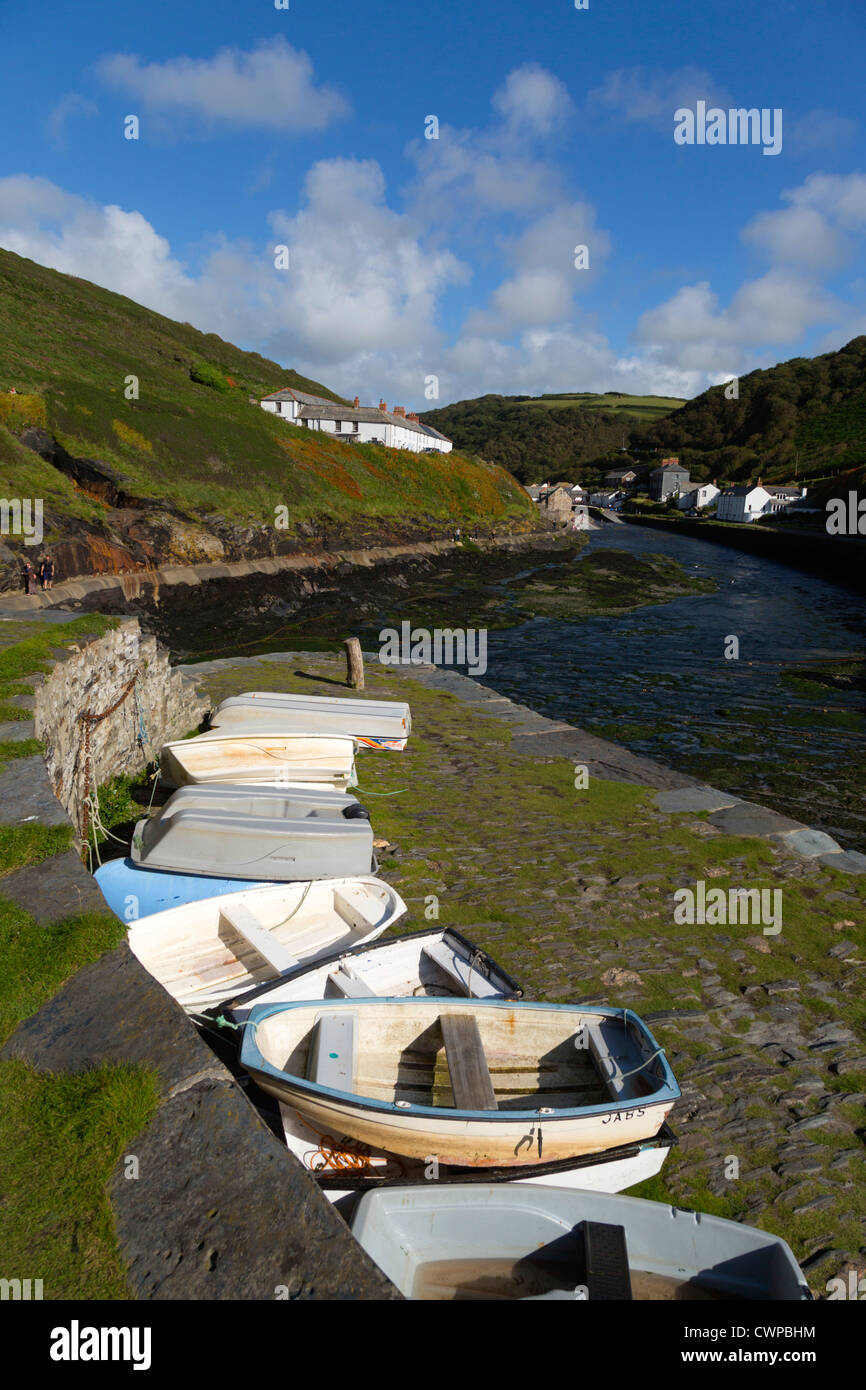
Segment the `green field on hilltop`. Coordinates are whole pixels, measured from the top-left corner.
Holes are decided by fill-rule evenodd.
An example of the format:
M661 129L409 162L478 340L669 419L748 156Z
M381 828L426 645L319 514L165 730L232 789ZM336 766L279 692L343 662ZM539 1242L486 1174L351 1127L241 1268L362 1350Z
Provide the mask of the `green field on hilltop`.
M578 407L588 410L608 412L645 423L661 418L685 404L684 398L633 395L613 392L603 393L577 392L561 394L548 394L520 400L518 404L551 409Z

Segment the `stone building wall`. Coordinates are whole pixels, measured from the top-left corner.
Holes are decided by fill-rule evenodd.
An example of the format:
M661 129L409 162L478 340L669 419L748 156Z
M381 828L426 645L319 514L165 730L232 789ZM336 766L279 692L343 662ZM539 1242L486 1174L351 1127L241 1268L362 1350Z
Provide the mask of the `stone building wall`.
M137 619L126 619L106 635L61 653L51 673L35 691L34 734L45 746L45 759L54 792L76 826L80 830L86 792L119 773L133 774L157 757L163 742L184 735L199 724L209 705L193 679L170 667L168 652L159 647L155 638L142 633Z

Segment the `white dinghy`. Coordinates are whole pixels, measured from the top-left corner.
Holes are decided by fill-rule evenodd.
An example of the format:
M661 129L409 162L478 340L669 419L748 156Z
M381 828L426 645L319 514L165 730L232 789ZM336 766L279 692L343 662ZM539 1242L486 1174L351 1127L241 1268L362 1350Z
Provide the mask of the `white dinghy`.
M373 940L406 914L406 905L393 888L373 875L258 888L192 902L134 921L128 933L129 946L145 969L189 1012L199 1012L316 960Z
M255 1005L317 1000L374 997L447 997L517 999L524 993L519 984L482 950L455 930L438 927L335 953L299 967L272 983L265 984L221 1005L221 1012L234 1023L244 1023Z
M307 732L350 735L362 747L402 750L411 732L410 706L405 702L285 694L277 692L246 692L224 700L209 717L212 729L227 733L240 729L246 732L267 727L268 732L302 730Z
M672 1071L645 1024L631 1011L536 1003L489 1000L366 999L254 1005L244 1031L240 1062L260 1086L297 1111L319 1130L340 1132L392 1153L466 1167L511 1166L563 1159L654 1136L680 1093Z
M286 1145L310 1173L330 1201L347 1217L361 1193L387 1185L409 1186L427 1184L435 1177L436 1184L505 1182L617 1193L658 1175L677 1139L666 1123L652 1139L616 1146L599 1153L534 1165L471 1169L435 1163L402 1157L336 1132L325 1133L283 1102L278 1103Z
M507 1185L443 1186L432 1182L411 1188L390 1187L363 1195L350 1225L357 1241L406 1297L418 1300L481 1299L599 1301L741 1300L750 1301L808 1301L812 1296L789 1247L780 1238L740 1223L641 1199L590 1192Z
M296 881L370 873L373 864L373 834L368 812L351 796L325 788L297 788L290 790L263 784L248 787L219 783L183 787L176 791L157 815L139 820L132 838L131 859L146 868L219 877L279 881Z
M191 739L171 742L163 746L160 756L160 774L163 781L174 786L218 782L241 784L276 783L284 787L318 784L339 791L346 791L354 778L355 741L349 737L263 731L250 734L203 734Z

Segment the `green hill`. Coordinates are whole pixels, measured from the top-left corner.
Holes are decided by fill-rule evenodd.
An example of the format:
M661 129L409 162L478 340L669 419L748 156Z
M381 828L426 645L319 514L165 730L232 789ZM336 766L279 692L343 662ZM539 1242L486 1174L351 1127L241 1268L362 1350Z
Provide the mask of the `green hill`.
M290 385L336 400L342 399L326 387L272 361L150 311L124 297L0 249L0 494L10 498L43 498L47 541L63 551L60 568L64 574L158 562L272 553L327 526L370 539L391 529L430 534L457 521L529 524L535 514L522 488L499 466L459 454L420 454L338 441L290 426L258 407L260 396ZM0 569L12 583L16 555L27 553L17 536L0 537ZM288 508L289 529L273 534L277 507ZM125 399L131 376L137 379L138 399Z
M696 480L744 481L761 476L768 481L800 481L810 486L866 466L866 335L838 350L812 359L798 358L739 378L737 399L728 399L725 386L713 387L686 403L663 397L634 397L615 393L572 393L534 397L482 396L430 412L424 417L450 436L459 447L475 450L505 466L524 483L563 478L595 486L610 467L633 462L654 467L659 455L677 454ZM621 453L624 435L628 453Z
M639 438L641 446L676 452L696 477L746 480L759 475L770 481L820 479L866 465L866 336L860 336L839 350L811 359L797 358L739 378L739 399L727 399L724 385L711 388L668 416L648 427Z
M425 419L453 439L456 446L479 453L498 462L525 483L561 478L584 482L582 474L588 467L596 473L618 462L624 434L630 443L637 425L641 428L682 405L681 399L650 396L639 397L613 393L576 393L531 397L490 395L460 402L426 413Z

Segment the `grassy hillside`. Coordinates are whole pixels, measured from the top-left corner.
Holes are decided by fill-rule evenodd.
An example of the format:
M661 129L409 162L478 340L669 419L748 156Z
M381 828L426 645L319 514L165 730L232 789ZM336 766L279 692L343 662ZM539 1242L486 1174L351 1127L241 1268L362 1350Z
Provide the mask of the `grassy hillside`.
M718 476L742 481L758 475L775 482L795 477L806 483L866 464L866 335L853 340L840 350L811 359L798 358L740 378L738 400L726 399L724 386L713 387L644 431L641 444L677 452L696 477Z
M250 401L289 384L339 401L329 388L186 324L176 323L114 293L0 250L0 460L5 495L44 498L48 539L96 529L117 545L129 544L124 508L154 509L209 528L219 522L237 526L273 527L276 507L288 507L290 531L315 519L392 518L418 523L519 518L532 514L524 492L501 468L454 454L445 457L339 443L293 428ZM48 464L18 440L34 441L27 428L43 430L62 447ZM64 456L97 464L76 473ZM137 378L138 399L125 399L130 376Z

